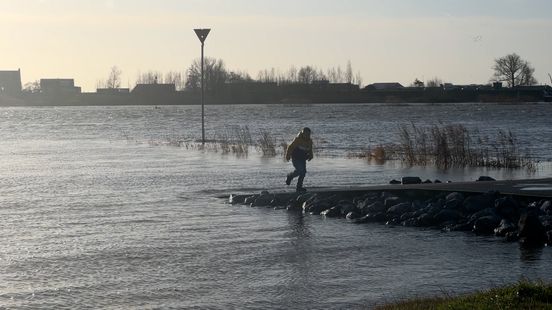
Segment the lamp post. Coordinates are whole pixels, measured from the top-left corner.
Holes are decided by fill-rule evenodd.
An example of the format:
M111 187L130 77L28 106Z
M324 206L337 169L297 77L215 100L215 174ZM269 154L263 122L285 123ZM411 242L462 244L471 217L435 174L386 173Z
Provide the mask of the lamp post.
M205 139L204 116L204 42L206 39L210 31L210 29L194 29L195 32L201 43L201 96L202 118L202 144L205 144Z

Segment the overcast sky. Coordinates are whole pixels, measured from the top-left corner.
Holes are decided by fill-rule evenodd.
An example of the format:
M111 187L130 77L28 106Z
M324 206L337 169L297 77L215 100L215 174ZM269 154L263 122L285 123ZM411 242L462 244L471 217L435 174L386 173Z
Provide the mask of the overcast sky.
M228 69L248 71L255 79L259 70L275 67L285 71L291 66L313 65L323 69L345 65L350 60L354 70L361 73L364 84L396 81L408 86L415 78L426 80L436 77L455 84L486 83L492 75L493 59L515 52L534 65L536 78L542 83L550 83L547 73L552 73L552 42L550 33L552 29L552 0L441 0L437 1L419 0L198 0L0 0L0 71L21 68L23 83L43 78L72 78L86 91L94 91L98 80L106 78L112 66L117 65L123 72L123 86L132 86L139 72L150 71L184 71L200 53L200 44L192 28L213 28L206 42L206 56L224 59Z

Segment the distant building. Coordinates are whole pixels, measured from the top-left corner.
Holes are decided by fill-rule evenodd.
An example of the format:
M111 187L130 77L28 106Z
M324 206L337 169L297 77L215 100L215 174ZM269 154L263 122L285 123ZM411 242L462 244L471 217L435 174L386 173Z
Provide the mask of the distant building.
M402 89L404 88L400 83L396 82L391 82L389 83L375 83L368 85L365 88L364 86L364 90L391 90Z
M81 93L81 87L76 87L74 84L74 79L40 79L40 85L41 93L52 96L63 96L79 94Z
M128 94L130 93L130 89L128 88L98 88L97 91L98 94L106 94L111 95L124 94Z
M21 75L20 69L15 71L0 71L0 94L5 94L13 96L21 94L22 90Z

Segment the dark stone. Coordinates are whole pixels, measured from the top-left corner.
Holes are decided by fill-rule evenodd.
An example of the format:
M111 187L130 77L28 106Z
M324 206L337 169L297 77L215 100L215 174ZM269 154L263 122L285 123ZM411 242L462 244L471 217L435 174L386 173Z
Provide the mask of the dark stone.
M403 202L403 198L402 200L401 198L396 196L391 196L393 197L389 197L385 198L384 203L384 205L386 209L390 208L390 207Z
M475 222L473 227L473 231L477 234L485 235L487 234L491 234L493 233L495 228L499 225L501 220L499 217L490 215L489 216L485 216L478 218Z
M444 208L446 209L461 210L463 207L464 196L461 193L455 192L452 193L446 196Z
M427 213L423 213L425 214L420 215L417 219L419 226L427 227L436 225L435 219L433 215Z
M519 206L517 202L511 197L503 197L495 200L494 207L495 205L495 209L500 216L511 220L516 220L519 215Z
M430 184L433 182L431 180L427 179L421 183L426 184Z
M467 197L463 202L463 208L466 212L470 213L474 213L494 206L495 195L488 193L485 194L477 195Z
M546 243L548 239L545 229L541 223L536 212L530 210L527 212L523 213L520 217L518 225L519 227L519 232L520 242L527 245L541 245Z
M335 206L323 211L319 214L328 217L337 217L341 215L341 210L339 206Z
M480 182L489 181L497 181L493 178L488 176L480 176L476 181Z
M246 197L249 197L245 195L235 195L233 194L229 196L229 203L232 204L243 204Z
M385 214L380 212L381 213L370 213L353 221L353 223L359 224L366 223L382 222L386 220Z
M405 221L409 219L414 218L417 212L413 211L415 212L407 212L401 215L400 219L401 221Z
M422 180L418 177L403 177L401 178L401 182L404 186L404 184L421 184L422 182Z
M502 219L502 220L497 228L495 228L494 233L497 236L502 236L500 237L506 236L507 233L512 232L516 232L517 230L517 226L509 220L507 219Z
M440 223L441 224L445 222L455 222L462 218L462 216L460 212L454 210L444 209L439 212L435 215L435 219L436 223Z
M385 205L379 200L371 204L366 207L366 212L364 213L374 213L381 212L385 211Z
M476 220L482 217L489 216L498 217L498 216L494 208L485 208L487 209L482 210L471 215L468 221L470 223L473 225L474 224Z
M439 183L441 183L443 182L438 179L437 179L433 182L437 184Z
M244 204L249 205L255 201L256 197L254 196L249 196L244 199Z
M394 179L390 181L389 184L394 185L402 184L400 183L402 182Z
M348 213L347 212L346 219L351 220L359 219L361 216L359 212L357 211L352 211Z
M275 195L266 193L263 192L263 194L257 197L251 204L252 207L263 206L270 206L275 197Z
M346 216L349 213L353 211L357 210L357 207L351 202L345 200L341 200L338 205L340 208L340 212L342 216Z
M411 207L411 203L405 202L404 203L400 203L392 206L387 210L387 213L389 213L397 215L401 215L407 212L410 212L412 208Z
M540 216L539 219L541 222L546 231L552 230L552 215L543 215L545 216Z
M385 223L385 224L389 226L393 226L400 225L401 223L400 219L398 218L393 218L389 220Z
M548 231L547 232L547 245L550 246L552 245L552 230Z
M516 231L512 231L514 232L507 232L505 235L505 240L508 242L514 242L519 240L518 232Z
M330 208L331 208L331 203L333 203L329 200L322 200L316 201L317 200L310 202L305 202L303 205L303 212L315 215L317 215L321 212Z
M544 201L541 206L540 209L543 213L548 215L552 215L552 202L549 200L545 201Z
M402 221L402 225L408 227L417 227L419 226L418 219L414 218L409 218L409 219Z
M455 225L450 228L450 231L470 231L473 229L473 225L472 225L468 223L463 223Z

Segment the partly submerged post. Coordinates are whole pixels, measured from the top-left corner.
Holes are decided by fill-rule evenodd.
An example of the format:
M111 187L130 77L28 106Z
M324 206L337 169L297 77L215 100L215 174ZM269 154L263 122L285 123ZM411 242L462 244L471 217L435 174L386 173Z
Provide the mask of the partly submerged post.
M204 116L204 42L206 39L210 31L210 29L194 29L195 32L201 43L201 96L202 118L202 144L205 144L205 139Z

